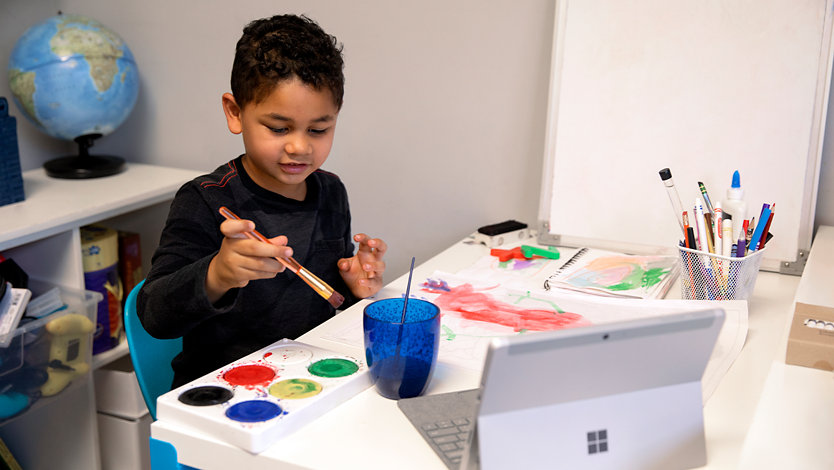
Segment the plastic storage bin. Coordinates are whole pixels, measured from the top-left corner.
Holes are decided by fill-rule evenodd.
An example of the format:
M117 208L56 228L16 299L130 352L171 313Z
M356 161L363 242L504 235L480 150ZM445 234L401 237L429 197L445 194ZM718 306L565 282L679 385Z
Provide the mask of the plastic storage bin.
M752 253L742 258L726 257L694 250L683 247L678 247L681 258L681 294L683 299L712 300L746 300L752 295L762 259L762 255L766 248Z
M91 379L92 343L95 326L96 305L102 298L101 294L91 291L84 291L58 287L61 299L66 307L36 319L24 316L8 346L0 349L0 424L23 414L34 406L38 406L61 394L70 386ZM31 279L30 287L33 299L54 287Z

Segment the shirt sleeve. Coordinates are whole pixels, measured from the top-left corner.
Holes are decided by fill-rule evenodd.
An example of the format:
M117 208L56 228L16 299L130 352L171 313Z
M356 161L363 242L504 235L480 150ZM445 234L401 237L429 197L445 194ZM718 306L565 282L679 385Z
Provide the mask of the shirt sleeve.
M215 304L209 302L205 287L205 279L210 261L219 249L222 239L217 219L208 204L201 198L194 184L187 184L179 190L172 203L159 245L153 256L152 265L137 299L137 314L148 333L157 338L176 338L182 336L205 319L231 311L235 302L238 289L232 289Z

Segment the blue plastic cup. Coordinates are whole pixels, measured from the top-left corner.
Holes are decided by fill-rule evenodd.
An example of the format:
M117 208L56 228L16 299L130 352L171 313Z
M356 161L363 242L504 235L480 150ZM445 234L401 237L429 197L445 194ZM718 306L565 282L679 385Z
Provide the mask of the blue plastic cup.
M365 306L363 320L365 352L371 378L380 394L391 399L409 398L421 395L427 388L437 359L439 344L440 320L440 309L434 304L428 301L409 298L404 323L402 323L404 298L390 298L376 301Z

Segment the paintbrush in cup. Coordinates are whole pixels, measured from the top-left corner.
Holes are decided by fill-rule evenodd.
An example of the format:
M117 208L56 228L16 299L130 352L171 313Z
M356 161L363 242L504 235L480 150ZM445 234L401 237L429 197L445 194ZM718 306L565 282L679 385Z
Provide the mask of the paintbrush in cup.
M410 289L415 260L413 256L412 258L409 273L406 291L405 291L403 311L402 316L401 323L405 323L406 317L407 308L408 300L410 293Z
M303 280L314 290L331 304L334 308L338 308L344 301L344 297L333 289L326 283L310 272L291 257L274 257L288 269L299 276ZM226 219L233 220L242 220L224 205L218 210ZM245 232L244 234L249 238L261 241L261 242L270 243L268 239L257 231Z

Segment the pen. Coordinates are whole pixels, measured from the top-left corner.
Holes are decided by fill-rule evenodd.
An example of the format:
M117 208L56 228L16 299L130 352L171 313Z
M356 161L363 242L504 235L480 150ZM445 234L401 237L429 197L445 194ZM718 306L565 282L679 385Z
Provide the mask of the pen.
M686 248L694 248L690 244L689 236L689 232L691 228L689 225L688 213L686 211L682 211L682 218L684 229L684 243Z
M344 301L344 297L333 289L327 284L298 263L295 259L291 257L275 258L288 269L299 276L303 280L320 295L328 301L334 308L338 308ZM268 239L257 231L253 230L252 232L246 232L245 234L248 238L258 240L266 243L270 243ZM223 205L218 211L227 219L234 220L240 220L240 218Z

